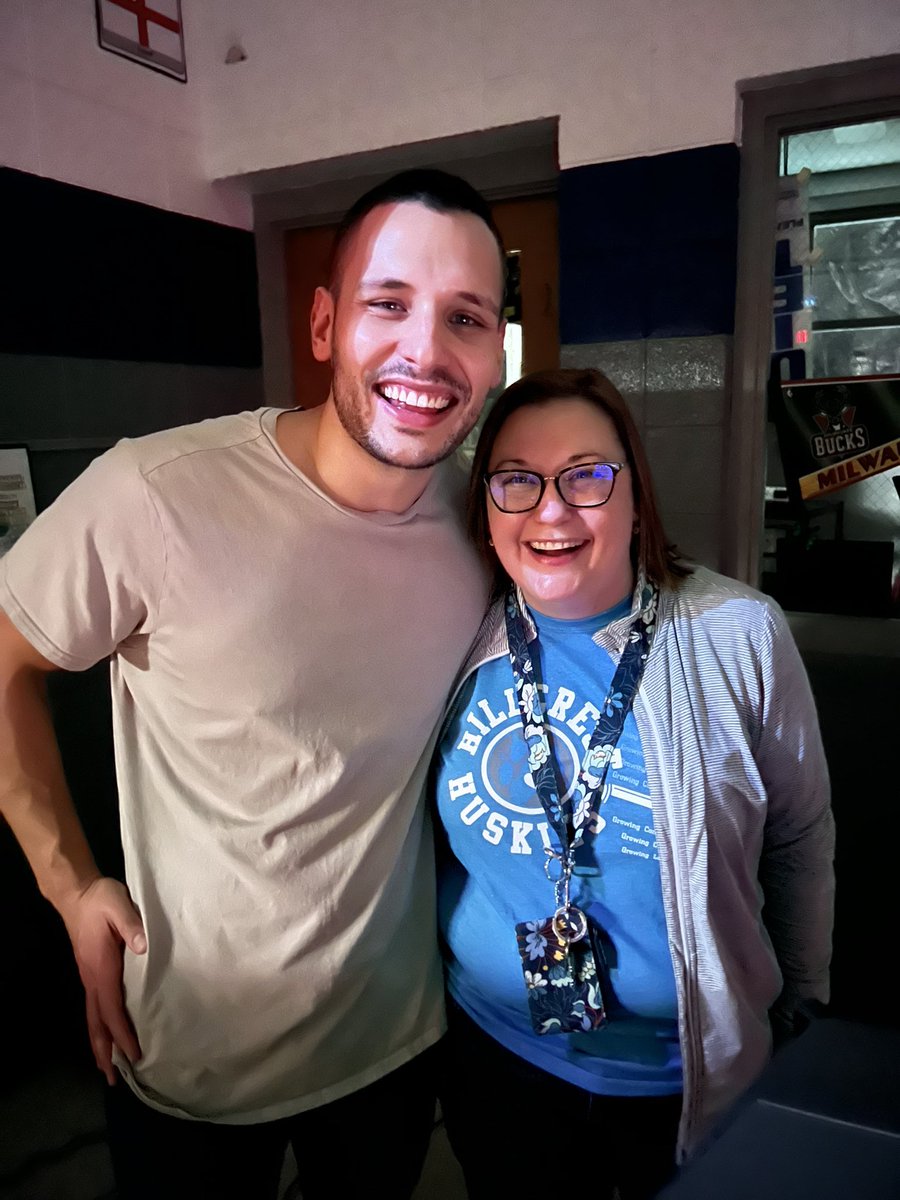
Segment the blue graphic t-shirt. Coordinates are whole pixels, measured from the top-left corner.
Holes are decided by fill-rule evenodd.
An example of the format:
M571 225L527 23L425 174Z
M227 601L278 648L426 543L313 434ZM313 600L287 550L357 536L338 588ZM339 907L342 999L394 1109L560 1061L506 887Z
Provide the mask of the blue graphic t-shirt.
M506 656L483 665L463 686L443 738L436 780L438 809L452 853L442 865L439 886L439 922L447 953L448 986L453 997L486 1032L522 1058L589 1091L611 1095L660 1095L680 1092L682 1080L674 977L666 930L652 812L641 743L634 717L629 713L606 777L606 797L577 856L571 897L601 929L606 966L600 968L609 1024L589 1033L536 1035L531 1024L515 924L548 918L554 910L554 891L544 872L545 847L551 844L548 823L532 785L510 663ZM612 610L584 620L561 621L531 611L539 636L531 648L546 713L551 745L568 795L616 667L609 654L592 641L592 634L630 611L630 597Z

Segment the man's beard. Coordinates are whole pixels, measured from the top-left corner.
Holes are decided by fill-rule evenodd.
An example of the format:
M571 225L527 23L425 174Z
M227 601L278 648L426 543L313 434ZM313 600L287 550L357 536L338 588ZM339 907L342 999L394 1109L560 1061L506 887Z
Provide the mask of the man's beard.
M408 447L398 453L383 445L375 436L366 422L371 386L346 373L335 362L332 389L332 396L339 420L346 433L374 459L387 465L410 470L420 470L433 467L448 457L463 442L477 422L478 410L468 410L461 424L450 431L444 443L436 450L423 445L417 450L415 440L410 435L405 439ZM432 378L428 382L451 382L457 397L456 404L465 409L471 393L456 381ZM409 378L411 387L415 386L415 377L407 369L394 367L385 370L384 374L396 378L399 374Z

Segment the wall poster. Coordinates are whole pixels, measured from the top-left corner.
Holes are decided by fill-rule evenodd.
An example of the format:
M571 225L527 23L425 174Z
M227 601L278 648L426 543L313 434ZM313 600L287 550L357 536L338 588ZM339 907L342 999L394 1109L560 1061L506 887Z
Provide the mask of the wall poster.
M787 381L780 384L781 403L776 405L774 415L786 478L799 489L800 499L807 500L837 491L862 479L900 466L900 375L857 379Z
M37 516L28 453L26 446L0 446L0 557L6 553Z

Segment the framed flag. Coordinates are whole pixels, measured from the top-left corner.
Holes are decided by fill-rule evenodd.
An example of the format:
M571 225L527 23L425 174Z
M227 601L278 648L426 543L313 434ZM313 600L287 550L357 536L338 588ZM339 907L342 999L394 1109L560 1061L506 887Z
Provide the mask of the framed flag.
M95 0L99 44L102 48L130 59L184 82L187 78L180 0Z

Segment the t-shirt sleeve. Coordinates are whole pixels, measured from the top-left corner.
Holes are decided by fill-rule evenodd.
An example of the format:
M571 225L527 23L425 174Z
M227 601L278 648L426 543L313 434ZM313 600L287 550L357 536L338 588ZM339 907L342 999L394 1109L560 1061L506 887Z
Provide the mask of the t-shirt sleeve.
M158 512L146 481L137 464L131 442L123 442L94 461L32 525L0 561L0 605L25 638L50 661L64 670L84 670L111 654L127 638L149 632L155 623L165 578L165 544Z

